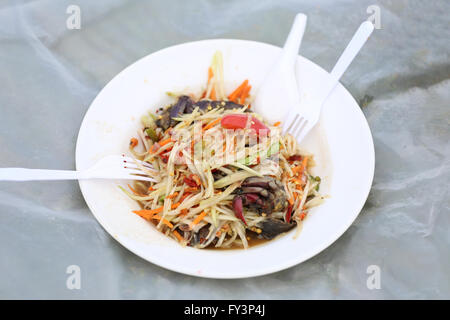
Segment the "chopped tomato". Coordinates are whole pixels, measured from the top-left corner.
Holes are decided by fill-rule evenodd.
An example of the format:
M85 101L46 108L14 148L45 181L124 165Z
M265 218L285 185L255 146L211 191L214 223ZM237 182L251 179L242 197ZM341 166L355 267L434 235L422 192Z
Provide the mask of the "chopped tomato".
M244 114L230 114L224 116L221 121L222 127L226 129L245 129L250 116L250 128L255 130L259 134L268 134L271 130L259 120L252 116Z

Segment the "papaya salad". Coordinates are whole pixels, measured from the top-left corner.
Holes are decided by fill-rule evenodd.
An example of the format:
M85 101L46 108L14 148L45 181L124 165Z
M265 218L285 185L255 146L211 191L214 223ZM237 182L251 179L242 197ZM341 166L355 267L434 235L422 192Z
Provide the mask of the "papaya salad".
M297 227L296 237L301 229L302 221L307 217L309 209L322 203L325 197L318 193L321 179L309 173L314 163L313 156L302 150L291 135L281 133L280 123L270 123L251 110L251 86L247 80L226 96L224 87L222 54L216 51L209 68L207 86L199 93L178 94L168 93L175 99L172 104L142 117L142 128L138 130L138 136L130 139L130 151L135 158L151 165L153 170L141 165L141 169L157 182L136 181L129 189L121 188L126 194L140 204L141 209L132 212L154 224L158 230L185 246L200 248L247 248L255 243L272 239Z

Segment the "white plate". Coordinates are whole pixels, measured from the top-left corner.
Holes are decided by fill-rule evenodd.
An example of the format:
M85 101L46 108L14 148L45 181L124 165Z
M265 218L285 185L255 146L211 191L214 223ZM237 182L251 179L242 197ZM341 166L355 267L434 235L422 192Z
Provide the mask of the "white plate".
M325 249L343 234L356 218L365 202L371 186L374 172L374 146L368 125L357 103L344 87L339 85L324 107L320 123L308 136L302 146L314 153L317 166L312 173L322 176L321 192L330 196L323 205L313 209L303 225L303 230L298 238L293 239L295 230L273 241L245 250L203 250L187 247L182 247L156 230L152 225L130 211L140 207L119 190L118 185L125 185L127 181L80 181L81 191L91 211L106 231L132 252L152 263L171 270L195 276L214 278L238 278L262 275L288 268L308 259ZM216 50L222 50L224 61L224 76L228 93L246 78L256 89L279 52L280 48L262 43L238 40L207 40L173 46L147 56L128 67L107 84L92 103L83 121L78 138L76 152L76 168L80 170L88 167L103 156L127 152L130 139L140 126L140 117L146 112L162 106L171 101L166 95L167 91L198 90L206 84L207 69ZM301 93L305 94L320 89L328 73L307 59L299 56L297 70Z

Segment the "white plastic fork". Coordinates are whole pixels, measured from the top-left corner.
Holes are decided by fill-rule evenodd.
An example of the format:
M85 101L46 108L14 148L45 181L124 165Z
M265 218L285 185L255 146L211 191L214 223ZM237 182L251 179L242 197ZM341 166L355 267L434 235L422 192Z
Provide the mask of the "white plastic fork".
M25 181L48 180L73 180L96 179L116 179L149 181L156 182L156 180L150 177L144 170L154 170L150 164L124 156L114 155L110 155L101 159L88 169L80 171L66 170L29 169L23 168L0 168L0 181Z
M321 110L325 102L339 82L340 79L369 37L374 29L373 23L365 20L360 26L340 57L331 72L328 82L322 84L323 91L321 89L319 96L312 94L302 97L299 105L291 108L283 124L283 133L289 133L296 138L300 143L310 130L315 126L319 119Z

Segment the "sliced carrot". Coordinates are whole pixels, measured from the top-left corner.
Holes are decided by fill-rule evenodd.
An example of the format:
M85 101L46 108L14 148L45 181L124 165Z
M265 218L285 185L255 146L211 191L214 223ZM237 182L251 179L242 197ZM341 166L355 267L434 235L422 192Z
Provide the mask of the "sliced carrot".
M160 146L159 147L159 143L155 143L149 148L148 153L149 154L150 154L157 151Z
M132 211L132 212L137 214L143 218L148 220L149 219L154 215L163 211L164 210L164 206L162 206L155 209L149 210L138 210ZM179 201L178 203L172 204L171 209L175 209L181 204Z
M291 169L293 173L294 176L298 174L298 171L299 173L301 169L301 165L297 165L299 166L296 166Z
M175 209L182 203L179 202L171 205L171 209Z
M154 215L163 211L163 206L162 206L152 210L138 210L132 211L137 214L143 218L148 220Z
M242 90L246 87L247 87L248 81L249 80L246 80L242 82L228 97L229 100L232 101L236 102L237 97L241 95Z
M209 84L211 80L214 75L213 71L211 67L209 67L208 70L208 82L207 80L208 84Z
M292 206L294 202L294 198L292 197L288 199L289 204Z
M219 118L215 120L208 123L202 130L205 131L211 128L217 124L221 121L221 118Z
M173 232L173 233L180 242L181 242L185 239L175 230Z
M251 85L247 86L242 92L242 94L239 101L241 103L239 104L244 104L246 99L247 99L247 98L252 87Z
M137 146L138 144L138 140L135 138L131 138L130 143L130 147L133 148Z
M190 194L191 193L186 193L181 197L180 202L181 204Z
M168 220L157 215L154 215L150 218L152 219L161 220L162 218L162 222L168 226L169 228L173 228L173 224L168 221Z
M161 147L173 141L171 140L173 139L169 138L167 139L166 139L162 141L158 142L158 143L160 146Z
M202 98L205 98L209 87L213 77L214 77L214 73L211 66L208 69L208 73L207 88L204 93L203 92ZM210 93L210 98L213 95L214 87L213 87ZM214 94L215 96L215 93Z
M301 164L298 166L293 167L292 170L293 174L296 175L298 174L300 176L302 175L307 165L308 159L308 157L306 156L304 157L303 158Z
M278 127L281 123L282 122L279 121L275 122L273 126Z
M186 215L188 213L188 209L182 209L179 215L180 217L181 215L181 217Z
M207 213L205 212L207 211L202 211L199 216L198 216L192 221L190 225L190 229L191 229L196 225L202 220L203 220Z
M167 199L171 199L175 198L178 194L178 192L176 192L167 196L166 197Z
M212 87L212 89L210 93L210 96L211 100L216 100L216 98L215 87Z
M151 185L148 189L148 191L154 191L155 190Z

